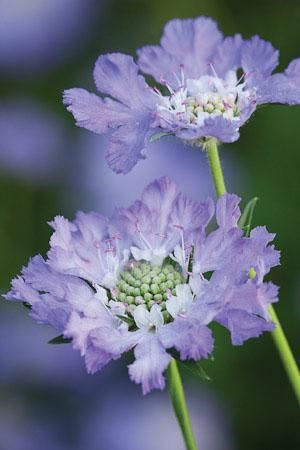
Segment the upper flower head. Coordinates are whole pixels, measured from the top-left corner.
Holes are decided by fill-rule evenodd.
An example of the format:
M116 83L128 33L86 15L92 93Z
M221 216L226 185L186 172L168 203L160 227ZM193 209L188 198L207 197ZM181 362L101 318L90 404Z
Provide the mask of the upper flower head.
M82 89L71 89L64 92L64 102L75 117L77 125L98 133L104 133L112 129L108 150L107 159L110 166L115 172L128 173L140 159L144 158L147 144L157 133L173 134L191 144L201 146L207 138L213 137L222 142L233 142L239 138L239 129L253 113L258 105L266 103L287 103L292 105L300 103L300 59L293 60L284 73L271 75L278 63L279 52L269 43L255 36L246 41L239 35L224 38L213 19L200 17L196 19L172 20L166 24L160 46L147 46L138 50L138 64L129 56L117 53L99 56L94 71L95 82L100 93L109 96L103 99ZM139 70L152 76L158 84L153 88L147 85Z
M149 184L141 198L128 208L116 210L111 220L94 213L79 213L74 223L58 216L50 225L54 228L47 260L37 255L12 283L12 289L5 297L10 300L24 301L31 305L31 316L40 323L50 324L66 337L71 338L74 346L85 358L87 370L92 373L100 369L111 360L119 358L124 353L134 348L135 360L129 367L131 380L142 384L145 393L154 388L164 388L163 373L170 361L169 349L175 349L182 360L207 358L213 349L212 334L208 326L214 319L230 330L233 344L240 345L247 339L258 336L264 331L274 329L267 310L268 304L277 300L277 288L270 283L263 283L263 276L279 262L279 253L267 244L275 237L261 227L255 228L247 239L237 224L240 215L238 196L226 194L214 204L211 198L202 203L192 201L180 193L175 183L166 177ZM207 234L205 229L215 214L218 229Z

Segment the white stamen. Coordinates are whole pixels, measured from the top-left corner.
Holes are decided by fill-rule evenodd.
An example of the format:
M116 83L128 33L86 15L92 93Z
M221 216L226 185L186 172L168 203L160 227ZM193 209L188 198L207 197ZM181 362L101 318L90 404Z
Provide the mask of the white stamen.
M246 89L246 82L241 82L247 78L245 73L237 80L236 72L230 71L225 75L224 79L219 77L213 65L209 63L213 75L205 75L197 79L185 79L183 67L181 68L180 77L174 74L178 86L175 90L165 83L165 85L169 91L169 95L164 95L157 90L155 93L159 100L157 107L157 120L171 126L198 127L202 126L205 120L210 117L222 116L228 120L233 121L238 121L243 109L255 99L255 92L251 89Z

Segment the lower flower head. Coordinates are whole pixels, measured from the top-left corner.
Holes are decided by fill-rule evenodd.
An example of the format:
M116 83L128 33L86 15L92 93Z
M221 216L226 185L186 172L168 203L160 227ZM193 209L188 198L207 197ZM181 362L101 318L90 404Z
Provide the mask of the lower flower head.
M39 322L52 325L66 338L71 339L74 347L84 356L88 372L93 373L133 348L136 360L128 367L131 380L142 384L144 394L155 388L163 388L165 383L163 374L169 363L174 350L182 360L207 358L213 350L213 339L209 324L216 321L229 328L233 345L240 345L247 339L258 336L264 331L272 330L273 326L267 310L268 304L277 300L277 288L272 284L263 282L264 275L279 262L279 254L269 243L274 237L263 227L256 227L246 239L238 225L240 214L238 197L227 193L215 203L210 198L201 203L192 201L180 193L175 183L165 177L150 184L140 199L130 207L118 209L110 220L98 214L78 213L75 221L70 222L62 217L56 217L50 225L54 228L46 261L39 255L32 259L19 277L13 280L11 291L6 295L6 299L26 302L31 308L30 315ZM215 214L218 229L207 234L205 229Z

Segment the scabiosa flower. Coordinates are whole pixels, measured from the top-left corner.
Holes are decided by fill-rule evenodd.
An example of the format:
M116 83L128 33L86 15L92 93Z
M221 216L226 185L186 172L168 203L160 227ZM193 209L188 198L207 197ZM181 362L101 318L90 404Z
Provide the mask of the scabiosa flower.
M49 1L41 0L0 0L0 66L1 72L10 76L23 77L27 75L31 77L33 73L46 71L56 66L60 63L65 63L67 57L74 53L74 49L78 50L78 46L88 38L95 22L94 17L98 15L104 4L104 0L95 2L94 0L53 0Z
M37 184L45 185L57 182L64 166L65 162L65 148L68 141L64 130L55 114L36 101L24 98L16 100L2 101L0 107L0 169L1 175L11 176Z
M74 347L84 356L88 372L93 373L133 348L136 361L129 365L129 375L134 382L141 383L145 394L154 388L162 389L165 384L163 373L171 360L170 351L175 349L182 360L207 358L213 350L213 338L208 326L214 319L230 330L233 344L240 345L246 340L273 328L267 309L268 304L277 300L277 288L272 284L263 282L264 275L279 262L279 254L269 243L274 237L262 227L255 228L249 238L244 237L237 223L240 215L238 196L227 194L220 198L215 205L211 198L201 203L193 202L182 194L175 183L165 177L150 184L140 198L130 207L116 210L111 220L94 213L79 213L74 223L58 216L51 224L54 231L50 241L50 249L46 261L39 255L33 258L20 276L12 281L12 290L5 296L9 300L17 300L31 304L31 316L40 323L50 324L66 337L71 339ZM207 235L206 228L215 214L218 228Z
M183 450L184 447L176 421L169 413L170 408L168 394L164 393L148 396L141 403L139 392L124 379L118 376L117 380L113 379L111 383L107 383L97 388L97 397L93 391L93 401L88 401L88 407L82 410L80 421L81 429L80 449L98 450L100 448L105 448L113 450L153 450L153 445L155 435L155 448L162 450ZM230 431L230 416L227 409L212 393L205 389L206 385L197 385L196 389L188 389L187 394L191 415L195 431L195 438L207 450L216 450L235 449L234 437ZM118 434L115 430L116 422L118 426ZM130 404L130 414L127 408Z
M149 158L134 167L132 171L124 177L114 174L105 162L105 156L103 150L106 145L106 139L101 136L91 133L84 133L79 141L77 146L73 147L72 167L68 172L68 188L65 193L65 202L75 210L83 203L87 210L99 211L103 214L110 216L117 206L128 206L135 200L137 192L141 192L146 185L156 178L169 175L178 185L182 179L182 167L190 174L185 179L185 194L192 198L197 199L201 190L202 199L214 194L214 187L209 173L206 166L206 156L204 152L188 151L181 141L169 137L153 142ZM234 192L246 174L229 153L224 153L222 162L230 178Z
M208 138L214 137L221 142L233 142L239 138L239 129L251 115L259 105L267 103L286 103L292 105L300 103L300 79L299 75L300 59L293 60L284 73L271 75L278 63L279 52L269 43L256 36L246 41L239 35L224 38L213 19L201 17L196 19L172 20L166 24L160 46L147 46L138 50L138 65L130 56L118 53L102 55L97 60L94 71L95 83L100 93L107 96L103 99L82 89L72 89L65 91L64 101L69 111L74 115L77 125L97 133L103 133L113 130L108 148L107 160L111 168L118 173L128 173L140 159L144 158L147 144L154 137L165 133L175 135L191 145L203 146ZM158 84L153 88L149 87L139 71L151 75ZM243 74L238 74L240 68Z

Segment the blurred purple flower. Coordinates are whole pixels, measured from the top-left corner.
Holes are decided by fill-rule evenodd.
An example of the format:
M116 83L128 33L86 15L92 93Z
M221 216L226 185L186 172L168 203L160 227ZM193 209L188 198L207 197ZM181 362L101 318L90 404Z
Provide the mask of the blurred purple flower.
M166 177L151 183L144 191L141 198L130 207L116 210L111 220L95 213L86 214L79 212L74 223L57 216L50 225L55 230L50 241L50 248L46 262L40 255L33 258L20 276L12 281L12 289L6 296L7 300L27 301L31 306L30 316L40 323L51 325L66 337L71 338L74 346L84 356L88 372L94 373L112 360L120 358L122 354L134 348L135 360L129 367L129 375L134 382L142 384L144 394L155 388L164 389L165 382L163 374L171 359L168 349L175 348L182 360L207 358L213 350L213 337L208 326L214 319L230 330L233 345L240 345L247 339L258 336L264 331L270 331L274 327L268 313L268 304L277 301L277 287L270 283L264 283L263 279L273 266L279 265L279 253L268 243L275 238L262 227L253 228L249 238L245 238L237 224L240 216L239 198L227 193L215 203L209 198L201 203L192 201L180 192L176 184ZM206 235L206 227L215 215L218 228Z
M74 153L69 173L68 187L65 202L70 207L70 196L74 209L78 210L83 203L87 210L96 210L110 216L115 208L121 206L129 206L142 191L146 185L154 179L167 175L180 185L184 181L185 193L193 199L198 200L200 191L202 199L214 195L214 189L210 175L207 169L207 159L205 153L188 148L178 140L167 138L153 143L148 159L135 167L127 176L120 176L111 172L105 161L104 149L106 145L106 140L98 135L88 133L84 133ZM230 177L230 189L236 191L241 182L241 178L245 179L245 174L240 166L236 167L236 162L228 152L223 154L223 164ZM184 172L188 173L188 176L184 176Z
M111 450L151 450L155 449L164 450L184 450L184 444L174 415L170 407L170 402L167 394L153 395L141 399L138 392L125 383L119 382L112 387L108 389L88 411L82 428L82 449L97 450L102 447ZM235 448L230 435L228 413L210 393L206 392L197 385L196 389L187 389L187 395L192 424L199 446L208 450L226 450ZM115 432L115 424L118 424L118 433Z
M46 383L49 385L63 385L78 384L79 380L86 378L86 373L83 369L78 357L69 346L61 345L58 350L57 346L46 344L53 336L53 332L50 327L40 327L36 326L32 327L28 322L27 317L14 310L5 311L3 306L1 310L0 333L0 339L2 343L0 347L0 383L5 384L9 383L39 384ZM74 374L70 380L70 371Z
M64 148L66 145L66 139L65 132L57 117L43 106L33 100L3 101L0 106L0 171L4 174L37 182L43 184L55 181L62 171L64 160Z
M102 449L117 450L153 450L153 448L179 450L183 450L184 446L167 393L154 394L141 400L138 390L118 373L106 382L96 386L89 392L82 389L84 383L79 383L71 390L54 390L46 385L31 385L28 390L15 385L1 392L0 420L1 450L40 450L41 446L45 450L94 450ZM187 388L187 395L192 422L196 438L206 450L223 450L235 448L231 432L229 412L222 403L201 385L197 385ZM119 426L116 434L116 422Z
M77 125L99 134L112 131L108 145L107 160L110 167L117 173L127 173L145 156L148 142L161 135L168 134L176 136L192 145L205 147L207 139L213 137L222 142L233 142L239 138L239 129L249 118L259 105L267 103L286 103L291 105L300 104L300 59L293 60L284 73L272 75L273 70L277 67L279 52L269 43L256 36L244 41L240 35L224 38L213 19L200 17L196 19L172 20L166 24L160 46L146 46L138 51L138 66L131 56L119 53L101 55L97 60L94 71L94 78L97 89L106 97L99 97L83 89L77 88L66 90L64 94L64 102L68 110L74 115ZM139 70L154 77L159 86L153 89L149 87ZM240 67L243 71L243 76L239 80L237 72Z
M1 0L0 5L0 70L18 76L26 74L30 75L34 71L45 71L69 55L72 50L76 49L83 39L89 35L90 28L95 16L95 11L98 11L102 2L91 0L6 0Z
M13 392L7 392L2 393L2 398L5 402L5 408L0 408L0 428L1 442L0 446L1 450L38 450L42 448L45 450L73 450L73 448L65 443L63 437L56 418L56 423L49 420L50 416L49 411L45 414L45 411L35 410L33 403L23 398L17 390Z

